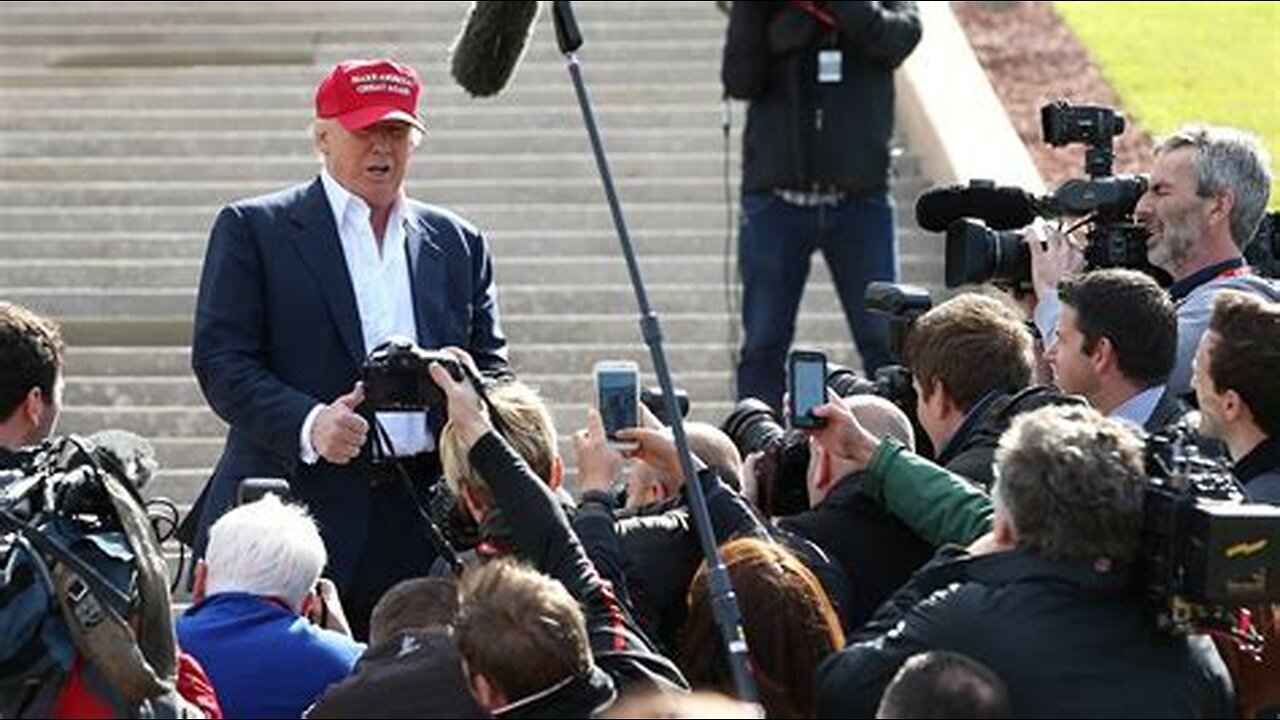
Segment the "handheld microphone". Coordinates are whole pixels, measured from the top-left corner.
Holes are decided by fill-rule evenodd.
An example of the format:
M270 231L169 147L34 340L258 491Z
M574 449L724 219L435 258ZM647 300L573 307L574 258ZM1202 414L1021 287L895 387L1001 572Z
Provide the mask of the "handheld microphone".
M1016 187L1001 187L988 180L971 180L968 185L957 185L929 190L919 197L915 205L917 223L921 228L933 232L944 232L953 221L962 218L974 218L984 220L990 228L997 230L1010 230L1020 228L1032 222L1039 214L1039 202L1033 195Z
M451 71L455 81L473 97L491 97L502 91L512 76L521 59L538 14L539 4L536 0L476 0L472 5L464 24L451 49Z

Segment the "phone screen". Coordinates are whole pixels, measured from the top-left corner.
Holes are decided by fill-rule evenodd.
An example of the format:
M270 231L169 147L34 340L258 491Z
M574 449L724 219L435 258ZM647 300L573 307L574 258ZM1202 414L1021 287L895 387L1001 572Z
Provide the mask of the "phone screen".
M616 432L620 429L639 426L638 409L638 375L634 370L598 370L597 382L599 389L598 405L608 440L616 440Z
M826 360L820 356L806 356L793 359L791 366L792 373L791 382L792 426L810 428L820 426L821 420L811 415L812 409L826 403Z

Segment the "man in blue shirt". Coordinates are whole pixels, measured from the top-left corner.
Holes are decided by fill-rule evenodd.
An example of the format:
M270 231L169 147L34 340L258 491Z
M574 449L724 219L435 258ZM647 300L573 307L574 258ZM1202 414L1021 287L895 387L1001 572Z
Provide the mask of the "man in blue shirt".
M227 717L299 718L328 685L347 677L365 647L352 639L333 584L319 577L328 556L314 521L301 506L283 504L275 495L268 495L261 500L232 510L213 524L205 559L197 567L193 597L196 603L176 622L180 645L200 661L212 681Z

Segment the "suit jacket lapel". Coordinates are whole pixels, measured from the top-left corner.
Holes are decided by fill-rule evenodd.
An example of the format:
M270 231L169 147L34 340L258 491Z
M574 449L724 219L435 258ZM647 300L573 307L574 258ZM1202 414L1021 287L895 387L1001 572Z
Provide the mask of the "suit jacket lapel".
M321 182L318 177L308 189L301 204L294 207L291 218L296 228L292 240L299 256L315 278L318 288L325 298L344 344L358 367L363 364L366 354L358 309L350 276L333 216Z
M406 244L418 342L423 348L436 348L441 346L447 338L443 324L446 320L445 307L447 292L447 278L444 254L438 243L434 239L426 220L408 208L406 212Z

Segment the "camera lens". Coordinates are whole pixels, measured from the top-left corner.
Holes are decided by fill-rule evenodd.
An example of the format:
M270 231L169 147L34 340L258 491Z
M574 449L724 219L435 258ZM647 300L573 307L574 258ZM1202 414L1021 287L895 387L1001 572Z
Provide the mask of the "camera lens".
M833 391L842 398L865 394L874 394L877 390L874 382L868 379L859 372L840 365L830 364L827 379L827 387Z
M953 288L972 283L983 283L991 281L1021 284L1030 282L1030 253L1020 234L1016 232L991 230L982 222L966 218L955 220L948 228L946 238L945 265L945 280L947 287Z
M732 440L743 457L781 439L785 433L774 411L764 402L755 398L747 398L738 402L722 423L721 428Z

